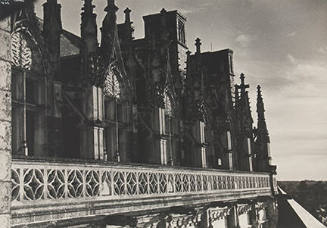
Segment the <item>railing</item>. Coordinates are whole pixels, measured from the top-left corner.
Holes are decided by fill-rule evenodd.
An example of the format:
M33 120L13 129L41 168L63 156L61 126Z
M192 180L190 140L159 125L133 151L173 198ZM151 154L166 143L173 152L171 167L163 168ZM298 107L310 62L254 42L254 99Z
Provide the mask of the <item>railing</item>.
M184 169L178 168L162 167L98 164L75 164L13 160L12 169L12 205L14 206L42 202L57 202L68 200L93 200L97 199L101 200L112 199L132 199L146 197L166 196L196 194L217 193L227 191L265 190L266 191L270 189L269 174L259 173L244 173L226 172L218 170Z

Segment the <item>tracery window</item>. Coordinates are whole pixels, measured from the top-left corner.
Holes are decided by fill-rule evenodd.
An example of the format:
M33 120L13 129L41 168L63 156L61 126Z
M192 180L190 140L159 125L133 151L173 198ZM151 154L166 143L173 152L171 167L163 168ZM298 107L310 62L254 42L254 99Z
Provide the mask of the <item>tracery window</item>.
M119 99L120 97L120 86L119 82L117 78L117 72L115 72L114 67L115 66L111 66L108 71L106 77L104 84L104 94L107 96L113 97Z
M12 59L13 65L24 69L29 70L31 69L32 61L32 52L30 48L28 46L27 42L22 33L18 32L16 32L12 34L12 49L11 47L12 55Z
M107 74L105 78L103 91L105 96L105 113L106 121L109 121L110 124L105 129L105 135L106 155L108 160L120 161L120 146L122 143L120 138L121 128L120 124L126 120L125 115L124 103L122 103L121 99L121 88L119 80L118 81L119 72L114 64L108 68Z
M37 138L35 134L40 130L38 126L42 125L43 121L40 109L37 108L43 101L39 92L41 84L43 83L42 72L36 72L35 70L40 68L42 64L38 62L41 58L37 49L33 54L34 44L26 28L22 27L13 32L11 36L12 42L11 52L12 60L12 105L13 103L12 112L13 127L12 142L12 150L14 154L18 154L31 156L41 149L35 145L36 141L42 144L42 139Z

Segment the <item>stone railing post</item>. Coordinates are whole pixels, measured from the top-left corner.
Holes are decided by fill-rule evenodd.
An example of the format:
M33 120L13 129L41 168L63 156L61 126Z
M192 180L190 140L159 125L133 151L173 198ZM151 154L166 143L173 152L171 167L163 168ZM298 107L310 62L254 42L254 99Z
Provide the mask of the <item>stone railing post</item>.
M7 18L0 20L0 221L1 227L5 228L10 227L10 215L11 193L11 138L12 132L11 127L11 67L10 58L11 42L10 23L10 19L8 16Z

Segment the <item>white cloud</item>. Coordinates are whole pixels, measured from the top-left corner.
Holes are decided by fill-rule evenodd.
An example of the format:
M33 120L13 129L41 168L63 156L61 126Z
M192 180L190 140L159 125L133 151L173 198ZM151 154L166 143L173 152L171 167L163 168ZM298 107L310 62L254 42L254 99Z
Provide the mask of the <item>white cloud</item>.
M179 9L178 11L185 15L188 14L195 12L193 11L195 10L187 9L181 8L183 9Z
M293 32L286 33L288 34L285 36L290 37L294 37L297 33L293 31Z
M245 34L242 34L238 35L235 39L235 41L242 47L248 47L250 43L254 40L253 37L249 36L251 35Z
M327 46L323 46L325 47L320 47L318 50L319 53L323 54L327 54Z
M296 59L294 58L295 57L290 54L289 55L288 53L287 58L292 64L296 64Z

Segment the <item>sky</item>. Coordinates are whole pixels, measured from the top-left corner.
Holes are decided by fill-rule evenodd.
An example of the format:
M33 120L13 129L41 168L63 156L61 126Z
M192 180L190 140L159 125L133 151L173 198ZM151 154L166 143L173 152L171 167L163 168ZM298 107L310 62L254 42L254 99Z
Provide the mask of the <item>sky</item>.
M134 36L141 39L144 33L142 16L159 12L163 8L170 10L178 10L187 17L186 30L186 36L188 47L194 52L194 40L199 37L202 43L202 51L219 50L229 48L234 51L234 66L238 82L239 74L243 72L250 87L249 91L252 102L252 115L256 117L255 107L256 97L256 85L261 84L265 105L267 123L271 139L271 150L273 158L273 163L277 165L278 180L327 180L327 37L327 0L174 0L116 0L116 4L120 9L117 13L119 23L123 22L123 10L128 6L132 11L131 16L135 30ZM80 16L82 4L82 0L61 0L62 10L62 20L64 29L80 35ZM96 14L99 28L104 17L105 0L94 0ZM42 5L43 1L39 1L36 6L37 15L43 18Z

